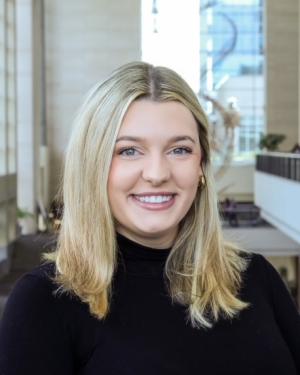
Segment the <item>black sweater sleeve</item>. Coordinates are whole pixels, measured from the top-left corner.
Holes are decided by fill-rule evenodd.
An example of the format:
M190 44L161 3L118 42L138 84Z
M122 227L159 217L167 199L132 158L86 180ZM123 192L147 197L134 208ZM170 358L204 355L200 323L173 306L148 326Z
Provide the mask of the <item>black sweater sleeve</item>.
M1 322L0 329L0 375L19 375L23 374L40 375L65 375L74 374L73 369L72 348L69 337L62 310L58 308L59 303L55 298L46 282L34 275L27 274L19 279L8 299Z
M268 285L270 286L274 312L277 323L280 328L282 335L285 340L294 359L298 373L300 374L300 315L294 302L291 297L290 293L285 285L276 269L264 257L260 256L264 266L265 274L268 280Z

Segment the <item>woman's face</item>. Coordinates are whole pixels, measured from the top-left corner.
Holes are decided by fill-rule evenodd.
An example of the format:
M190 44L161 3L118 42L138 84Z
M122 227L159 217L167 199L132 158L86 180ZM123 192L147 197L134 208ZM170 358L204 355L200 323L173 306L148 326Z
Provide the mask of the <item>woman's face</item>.
M177 234L179 222L183 219L191 206L196 194L200 176L202 172L200 165L201 161L201 152L197 124L191 112L182 104L176 101L168 102L155 102L148 99L141 99L132 103L124 118L117 138L109 176L108 187L109 200L113 215L117 222L116 227L118 232L139 243L155 248L164 248L172 246Z

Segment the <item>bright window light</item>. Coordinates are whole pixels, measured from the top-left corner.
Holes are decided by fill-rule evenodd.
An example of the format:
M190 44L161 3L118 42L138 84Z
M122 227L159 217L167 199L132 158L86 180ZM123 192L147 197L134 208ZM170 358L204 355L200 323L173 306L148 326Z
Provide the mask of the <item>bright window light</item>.
M185 2L177 0L142 0L142 60L153 64L166 66L178 72L189 84L195 92L199 92L200 70L199 72L200 60L200 15L199 11L200 5L199 0L190 0Z

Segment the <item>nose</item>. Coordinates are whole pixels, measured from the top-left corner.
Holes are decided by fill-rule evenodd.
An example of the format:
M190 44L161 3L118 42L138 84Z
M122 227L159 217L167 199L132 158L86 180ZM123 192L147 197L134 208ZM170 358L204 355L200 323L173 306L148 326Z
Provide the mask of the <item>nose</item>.
M165 158L160 155L156 154L156 155L149 156L149 159L145 163L143 169L143 178L144 180L149 182L153 185L160 185L164 182L168 181L171 173L169 164L168 162Z

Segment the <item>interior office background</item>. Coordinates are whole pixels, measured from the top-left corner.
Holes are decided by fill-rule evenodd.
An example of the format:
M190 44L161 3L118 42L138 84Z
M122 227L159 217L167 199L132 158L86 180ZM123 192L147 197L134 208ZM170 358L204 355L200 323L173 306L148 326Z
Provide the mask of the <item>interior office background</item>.
M295 144L300 142L299 99L299 33L300 29L299 10L300 5L298 0L230 0L211 1L201 0L26 0L1 0L0 5L0 258L0 271L2 275L9 272L16 239L19 235L17 227L17 208L33 213L27 220L27 233L37 233L39 228L39 211L48 209L57 192L62 173L64 153L71 131L73 118L85 94L91 86L105 78L113 69L129 61L140 60L171 67L180 73L198 94L207 93L226 105L231 101L241 113L241 125L236 131L233 160L225 175L217 181L218 190L226 192L219 198L229 197L241 202L254 202L262 209L262 214L272 227L257 232L229 232L251 251L261 251L287 264L291 271L291 278L297 277L297 262L292 266L289 256L300 256L300 183L256 171L255 155L258 151L258 141L261 133L283 133L286 137L279 150L284 153L290 151ZM210 102L202 102L212 124L215 120ZM215 168L221 163L222 155L215 155ZM222 55L230 51L222 61Z

